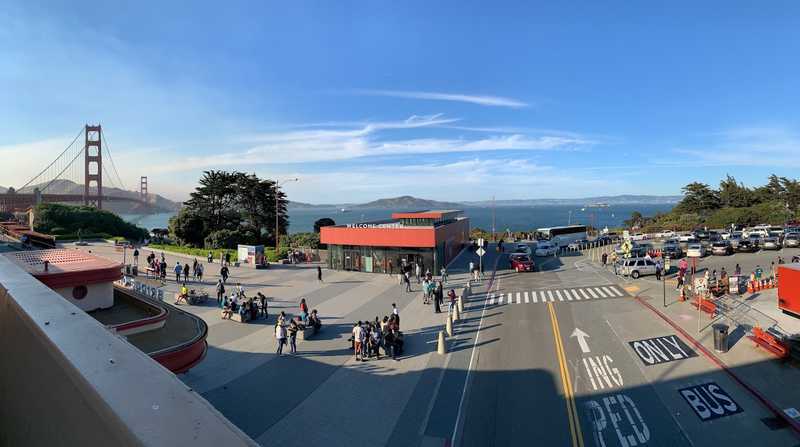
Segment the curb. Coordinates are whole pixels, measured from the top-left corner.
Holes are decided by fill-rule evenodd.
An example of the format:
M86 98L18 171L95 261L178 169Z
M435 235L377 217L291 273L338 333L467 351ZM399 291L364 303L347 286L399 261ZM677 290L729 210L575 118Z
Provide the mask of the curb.
M759 401L778 418L785 421L799 439L800 437L800 424L792 418L787 415L754 387L741 378L734 372L720 359L666 315L647 302L637 295L635 299L641 304L652 311L674 329L680 333L683 338L689 342L713 363L725 372L737 383Z

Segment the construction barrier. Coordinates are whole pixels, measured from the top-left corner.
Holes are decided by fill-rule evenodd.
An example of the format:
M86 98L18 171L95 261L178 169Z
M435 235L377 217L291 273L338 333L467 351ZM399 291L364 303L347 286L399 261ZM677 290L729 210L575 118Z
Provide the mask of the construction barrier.
M748 335L748 338L753 341L759 346L767 350L780 358L785 358L789 356L789 349L785 342L769 332L762 329L756 326L752 328L751 335Z
M696 308L699 306L700 310L711 315L715 315L717 310L716 305L713 301L699 297L695 297L694 301L692 302L692 306Z

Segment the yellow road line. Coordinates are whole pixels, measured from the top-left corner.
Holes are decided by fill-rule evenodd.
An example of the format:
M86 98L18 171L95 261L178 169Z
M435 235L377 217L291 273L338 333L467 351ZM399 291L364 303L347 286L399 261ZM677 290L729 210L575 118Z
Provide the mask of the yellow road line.
M584 443L575 401L573 389L569 373L568 365L562 342L562 340L553 304L548 302L548 309L550 314L556 350L564 392L566 399L566 403L572 443L574 447L583 447Z

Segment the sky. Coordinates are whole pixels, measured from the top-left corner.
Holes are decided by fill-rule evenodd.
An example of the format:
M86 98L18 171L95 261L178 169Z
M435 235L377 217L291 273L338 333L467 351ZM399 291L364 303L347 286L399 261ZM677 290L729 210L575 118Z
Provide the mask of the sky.
M149 190L179 201L187 198L205 169L239 170L278 180L299 178L282 186L291 200L314 203L356 202L405 195L442 200L569 198L624 194L678 195L682 186L695 180L715 185L728 173L750 186L763 184L770 173L796 178L800 155L800 2L625 2L330 1L252 2L107 2L11 0L0 7L0 186L21 186L58 155L86 123L100 123L124 186L135 191L141 174L148 176Z

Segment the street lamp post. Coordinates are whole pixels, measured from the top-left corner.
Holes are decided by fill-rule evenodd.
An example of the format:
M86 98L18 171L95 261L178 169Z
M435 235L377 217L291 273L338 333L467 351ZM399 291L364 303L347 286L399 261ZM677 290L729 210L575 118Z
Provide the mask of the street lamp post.
M299 178L291 178L282 181L278 180L275 181L275 238L276 236L275 245L275 251L276 257L279 256L279 189L281 185L290 182L295 182L299 181Z

